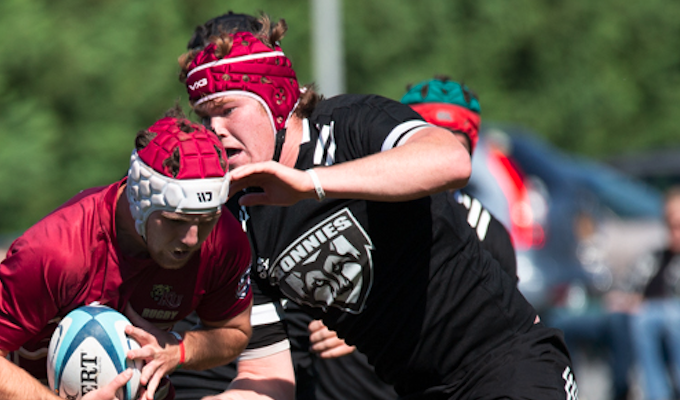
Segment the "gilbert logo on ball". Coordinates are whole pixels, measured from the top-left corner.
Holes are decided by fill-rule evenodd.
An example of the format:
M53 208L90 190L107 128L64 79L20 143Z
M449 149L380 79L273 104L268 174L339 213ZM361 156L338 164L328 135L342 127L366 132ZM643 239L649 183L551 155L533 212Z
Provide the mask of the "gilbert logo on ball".
M65 316L56 329L51 339L48 351L47 362L48 381L50 387L57 396L69 399L80 399L88 392L101 388L110 382L119 374L128 368L132 368L134 373L129 382L116 393L118 400L130 400L135 399L138 391L142 365L142 360L131 361L126 358L127 351L141 347L136 341L126 336L124 329L131 322L123 315L110 307L99 305L90 305L75 309Z

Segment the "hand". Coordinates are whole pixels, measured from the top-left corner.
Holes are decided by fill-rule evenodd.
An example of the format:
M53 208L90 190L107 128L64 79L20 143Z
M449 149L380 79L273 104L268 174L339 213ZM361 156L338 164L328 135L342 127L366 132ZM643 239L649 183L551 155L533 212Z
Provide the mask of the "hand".
M338 337L336 332L328 329L321 320L315 320L310 323L308 327L310 334L311 350L318 354L322 358L335 358L347 355L355 351L355 347L347 345L344 340Z
M240 198L240 204L244 206L265 205L289 206L307 198L316 198L316 193L310 176L303 171L288 167L273 161L241 166L230 172L230 196L248 187L260 187L264 192L249 193Z
M87 393L82 399L85 400L118 400L116 396L116 392L122 387L131 379L133 375L133 371L131 369L127 369L121 373L114 378L110 383L105 386L101 388Z
M128 359L143 359L145 363L141 373L140 385L146 385L146 390L141 394L140 399L152 400L162 378L176 369L180 358L177 340L173 335L158 328L144 319L135 312L128 303L125 314L130 320L134 326L127 326L125 332L139 343L142 348L129 351L127 355Z

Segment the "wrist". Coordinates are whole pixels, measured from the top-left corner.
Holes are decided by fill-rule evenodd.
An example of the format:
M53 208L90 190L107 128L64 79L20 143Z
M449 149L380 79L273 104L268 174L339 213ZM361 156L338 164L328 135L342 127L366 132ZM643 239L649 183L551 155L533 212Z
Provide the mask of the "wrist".
M176 369L181 369L185 363L185 359L186 355L184 342L183 338L180 333L179 333L175 331L170 331L169 333L173 335L177 340L178 341L179 353L179 361L177 366Z
M307 169L306 171L311 178L314 188L316 195L318 201L322 201L325 199L326 195L316 172L314 169Z

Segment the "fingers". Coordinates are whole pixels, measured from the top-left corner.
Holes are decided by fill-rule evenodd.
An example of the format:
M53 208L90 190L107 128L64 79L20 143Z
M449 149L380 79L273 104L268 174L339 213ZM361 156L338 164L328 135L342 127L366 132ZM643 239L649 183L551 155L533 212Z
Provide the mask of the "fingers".
M129 350L126 355L127 358L131 360L136 360L140 359L145 360L153 359L156 353L155 349L149 346L145 346L138 349Z
M155 336L151 334L145 330L131 325L125 326L125 333L129 336L136 340L141 346L143 346L151 342L156 342Z
M86 394L83 398L83 400L116 400L116 392L128 382L132 377L133 373L132 369L126 369L126 370L117 375L112 381L105 386L97 390L92 391Z
M321 342L326 339L329 338L337 337L336 332L328 329L322 321L318 320L313 320L308 326L310 333L310 341L313 343Z
M355 347L347 345L342 339L336 338L331 338L315 344L311 346L311 350L318 354L322 358L328 359L329 358L335 358L344 356L350 354L355 351Z
M161 368L163 364L160 361L154 360L153 361L147 362L142 369L141 374L140 380L142 384L147 386L147 390L151 391L152 387L154 392L156 388L158 383L157 381L155 386L151 386L155 376L162 373Z
M343 339L337 337L337 332L330 330L319 320L315 320L310 323L308 327L310 331L310 349L322 358L335 358L347 355L355 351L355 347L346 344Z
M310 332L310 333L314 333L314 332L325 328L327 329L324 323L320 320L313 320L313 321L309 323L308 328Z
M120 388L124 386L133 376L133 372L131 368L129 368L117 375L106 387L112 389L114 393Z
M159 385L162 376L163 375L159 376L158 369L152 378L149 382L146 387L146 391L145 395L147 400L153 400L154 398L155 393Z

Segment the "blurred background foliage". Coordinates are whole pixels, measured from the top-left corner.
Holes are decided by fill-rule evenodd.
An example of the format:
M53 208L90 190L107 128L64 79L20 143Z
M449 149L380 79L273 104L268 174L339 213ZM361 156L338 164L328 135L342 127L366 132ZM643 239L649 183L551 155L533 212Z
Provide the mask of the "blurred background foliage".
M399 100L407 84L444 73L469 85L481 98L483 120L517 124L528 127L562 149L595 157L604 157L637 149L676 146L680 141L680 23L680 2L673 0L647 0L643 2L572 0L433 0L407 1L383 0L344 0L343 7L347 92L376 93ZM290 30L281 45L294 63L301 83L312 83L310 0L234 0L230 1L150 0L2 0L0 8L0 132L0 234L15 235L83 188L110 183L125 175L135 132L148 126L177 100L188 110L185 90L177 78L177 59L196 25L229 10L254 14L264 10L275 19L286 18Z

